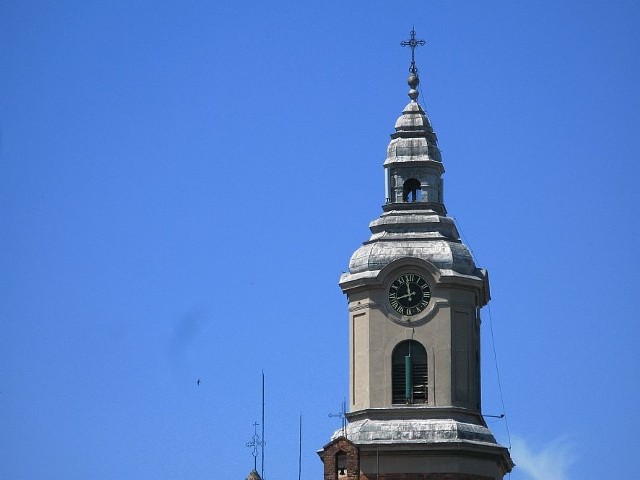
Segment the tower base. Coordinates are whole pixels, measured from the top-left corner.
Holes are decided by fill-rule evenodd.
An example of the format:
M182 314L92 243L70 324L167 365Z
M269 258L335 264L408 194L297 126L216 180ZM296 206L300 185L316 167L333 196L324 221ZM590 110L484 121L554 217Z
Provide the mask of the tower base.
M437 409L431 412L437 418L426 418L416 415L419 410L408 408L398 419L398 409L374 409L349 413L350 422L345 429L336 431L331 440L319 453L324 463L324 480L502 480L512 469L514 465L507 449L498 444L479 414L458 409L443 411Z

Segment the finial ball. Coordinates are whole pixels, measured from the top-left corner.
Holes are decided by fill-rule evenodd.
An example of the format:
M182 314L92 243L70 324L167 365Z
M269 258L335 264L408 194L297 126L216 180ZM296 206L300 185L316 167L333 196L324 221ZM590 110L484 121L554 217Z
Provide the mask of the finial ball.
M419 78L416 74L412 72L409 77L407 81L407 82L411 89L416 89L419 84L420 83Z

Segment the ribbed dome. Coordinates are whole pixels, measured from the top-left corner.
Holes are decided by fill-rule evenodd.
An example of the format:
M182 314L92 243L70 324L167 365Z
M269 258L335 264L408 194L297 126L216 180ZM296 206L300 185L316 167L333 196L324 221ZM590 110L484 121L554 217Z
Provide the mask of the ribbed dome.
M428 161L441 162L441 156L437 144L437 138L433 130L430 122L426 114L420 105L416 101L412 100L405 108L402 114L395 123L395 133L391 134L392 139L387 150L387 158L384 165L396 162L421 161Z
M404 109L401 115L396 122L395 126L396 134L402 132L418 131L423 132L433 132L430 122L423 109L417 102L412 100Z
M394 261L403 258L412 257L426 260L441 269L450 270L466 275L475 275L475 266L466 245L441 241L425 243L409 241L400 245L389 242L380 242L363 246L356 251L351 258L349 266L350 273L358 273L366 271L378 271Z
M440 269L451 270L464 275L475 275L476 267L469 249L459 241L458 232L452 219L438 214L431 210L394 211L384 213L370 224L371 238L353 253L349 265L349 273L354 274L369 271L378 271L395 260L410 257L419 258L428 261Z

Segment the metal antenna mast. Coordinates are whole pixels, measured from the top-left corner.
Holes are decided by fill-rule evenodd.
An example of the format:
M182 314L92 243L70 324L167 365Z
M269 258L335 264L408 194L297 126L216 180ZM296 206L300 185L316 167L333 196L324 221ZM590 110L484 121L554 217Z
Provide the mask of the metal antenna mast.
M261 478L264 480L264 449L265 443L264 439L265 433L265 382L264 371L262 371L262 418L261 433L262 437L261 448Z
M299 419L299 449L298 470L298 480L301 480L302 456L302 414L300 414Z

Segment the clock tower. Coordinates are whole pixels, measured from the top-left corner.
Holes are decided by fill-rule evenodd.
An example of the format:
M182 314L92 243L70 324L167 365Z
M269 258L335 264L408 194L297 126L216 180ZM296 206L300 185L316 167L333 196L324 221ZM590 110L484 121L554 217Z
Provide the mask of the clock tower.
M410 40L401 44L411 47L412 57L408 80L410 100L395 124L384 165L385 201L382 214L370 223L371 237L351 256L348 272L341 276L339 285L348 298L350 391L347 428L337 431L319 454L324 461L324 480L501 480L514 466L507 449L496 442L481 413L480 364L480 310L490 299L488 273L476 265L470 251L461 241L453 219L447 215L443 199L443 165L435 133L427 116L418 102L419 75L414 60L414 47L425 44L412 31Z

